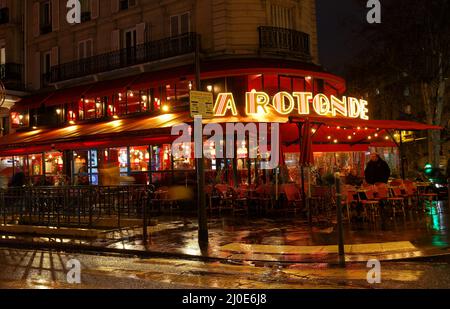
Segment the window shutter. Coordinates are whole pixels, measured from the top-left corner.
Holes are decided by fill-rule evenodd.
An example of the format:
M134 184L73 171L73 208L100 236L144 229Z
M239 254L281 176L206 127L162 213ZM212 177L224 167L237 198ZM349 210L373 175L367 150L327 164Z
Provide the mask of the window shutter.
M93 40L87 40L85 44L86 44L86 58L92 57L93 55Z
M185 34L189 32L190 30L190 14L188 13L184 13L186 14L181 15L181 23L180 34Z
M35 53L32 59L33 60L32 64L31 62L32 74L30 74L31 78L31 81L33 89L40 89L41 87L41 56L40 52L35 52Z
M116 51L120 49L120 30L113 30L111 36L111 49L112 51Z
M146 28L146 24L145 22L143 23L137 24L136 27L137 36L136 41L137 45L144 44L146 40L145 33Z
M179 20L178 16L172 16L170 21L171 27L171 36L174 37L179 35Z
M119 12L119 0L111 0L111 11L112 13L116 13Z
M33 4L33 14L32 19L33 29L33 33L34 37L38 37L40 34L40 18L39 20L40 14L40 4L41 3L37 2Z
M99 17L99 0L92 0L90 1L91 9L90 7L91 15L91 19L95 19Z
M52 16L51 17L52 27L52 31L58 31L60 27L59 20L59 14L60 16L59 7L59 0L52 0L51 3L51 12Z
M51 67L55 66L59 64L59 48L58 46L51 48L51 54L50 65Z

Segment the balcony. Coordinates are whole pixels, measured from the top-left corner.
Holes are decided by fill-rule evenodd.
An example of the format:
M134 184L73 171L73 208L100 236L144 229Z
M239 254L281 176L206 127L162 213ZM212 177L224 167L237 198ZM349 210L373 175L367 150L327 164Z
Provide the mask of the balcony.
M9 8L5 7L0 9L0 25L9 23Z
M6 89L13 90L22 90L24 89L24 85L22 79L23 70L23 66L20 64L10 63L6 63L8 64L4 64L0 65L0 77L1 81L5 84Z
M311 61L310 44L310 37L308 34L298 31L289 29L273 27L265 27L259 27L260 50L265 53L284 55L288 55L294 57L302 59L304 61Z
M50 73L44 75L43 80L44 84L54 83L71 79L83 77L87 75L97 74L123 68L146 63L163 59L178 56L195 52L196 42L200 37L195 33L186 33L186 34L174 37L166 38L161 40L148 42L137 46L123 49L116 51L62 64L52 67Z

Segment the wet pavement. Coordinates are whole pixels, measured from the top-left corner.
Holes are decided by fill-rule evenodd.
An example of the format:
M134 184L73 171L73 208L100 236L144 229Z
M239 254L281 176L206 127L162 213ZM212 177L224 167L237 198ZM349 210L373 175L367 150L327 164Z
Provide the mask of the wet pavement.
M176 215L168 217L157 217L158 224L148 228L149 236L147 244L142 243L142 228L130 228L107 232L104 239L93 240L48 238L16 236L0 236L0 244L2 240L65 243L69 245L86 245L101 249L130 250L134 252L155 252L188 256L209 257L233 261L254 261L299 263L306 262L322 262L331 263L337 261L337 235L335 221L315 222L311 228L306 221L300 218L279 217L270 219L226 216L216 216L209 219L209 247L200 249L197 239L197 224L195 216ZM429 205L427 213L410 211L406 217L386 218L375 224L364 222L344 224L344 234L347 261L366 261L371 258L382 260L392 260L450 253L450 239L448 231L449 219L447 203L440 202Z
M369 268L363 263L351 264L344 268L333 267L325 263L303 264L271 264L248 262L233 264L222 262L209 263L197 261L158 259L144 259L125 257L115 255L103 256L99 255L71 254L55 251L23 250L0 248L0 289L22 288L29 289L71 289L84 288L107 289L114 288L137 289L187 289L191 291L197 288L222 289L347 289L410 288L414 289L425 288L450 288L450 257L437 261L405 262L382 262L380 270L381 284L369 284L367 280ZM66 262L74 258L81 263L79 284L72 284L67 281L69 269Z

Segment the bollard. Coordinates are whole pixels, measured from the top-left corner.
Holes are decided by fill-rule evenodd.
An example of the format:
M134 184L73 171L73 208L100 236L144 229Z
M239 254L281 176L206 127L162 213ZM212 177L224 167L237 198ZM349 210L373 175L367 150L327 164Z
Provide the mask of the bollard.
M341 267L345 267L345 250L344 243L343 226L342 213L341 200L342 202L341 195L341 190L340 185L341 187L340 181L341 181L340 177L340 173L335 173L336 196L337 216L338 234L338 238L339 260L339 264Z
M147 209L148 205L151 200L151 196L150 189L147 193L147 198L146 203L143 203L143 242L145 246L147 243L148 236L147 225Z

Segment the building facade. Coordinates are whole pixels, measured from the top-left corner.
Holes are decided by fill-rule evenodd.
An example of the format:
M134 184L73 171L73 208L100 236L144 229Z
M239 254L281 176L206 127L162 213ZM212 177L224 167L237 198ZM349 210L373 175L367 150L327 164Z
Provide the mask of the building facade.
M9 109L25 94L24 73L23 67L24 59L24 39L23 28L24 18L23 20L24 4L22 1L2 0L0 3L0 94L0 137L10 133Z
M73 183L79 183L80 174L89 174L89 183L97 184L102 183L99 170L111 164L120 166L121 176L132 175L146 183L171 183L187 180L194 171L194 160L187 158L174 158L171 152L170 128L178 122L188 121L185 115L189 108L189 92L194 89L212 92L215 99L221 93L233 93L240 111L248 91L265 91L271 98L280 91L293 92L305 91L340 96L345 90L345 82L340 78L323 71L318 60L317 32L314 0L96 0L81 0L81 24L68 24L66 17L68 11L65 0L32 0L23 5L25 51L23 56L24 82L29 94L12 107L9 118L11 129L18 132L2 139L0 155L5 165L12 165L13 170L23 170L33 183L54 183L62 173ZM248 148L241 147L241 160L233 163L233 169L243 170L249 182L257 176L256 163L248 159ZM211 171L229 163L210 160L208 167Z

